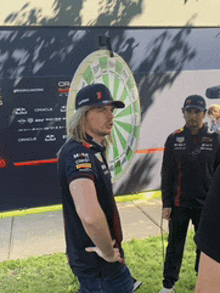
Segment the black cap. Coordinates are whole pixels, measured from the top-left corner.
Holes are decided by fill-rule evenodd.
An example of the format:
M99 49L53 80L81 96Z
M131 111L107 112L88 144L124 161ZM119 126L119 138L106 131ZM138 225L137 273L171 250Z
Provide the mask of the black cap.
M189 108L196 108L203 112L206 111L206 103L203 97L199 95L191 95L187 97L184 103L183 110L185 110Z
M86 106L99 106L112 105L116 108L124 108L125 106L124 102L118 101L114 101L109 89L103 84L92 84L84 87L79 91L76 97L75 104L75 108L76 110L81 107Z

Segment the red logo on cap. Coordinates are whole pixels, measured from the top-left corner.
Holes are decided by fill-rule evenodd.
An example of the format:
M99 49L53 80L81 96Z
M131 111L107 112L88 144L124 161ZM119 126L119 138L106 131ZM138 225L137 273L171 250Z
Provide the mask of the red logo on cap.
M98 100L102 100L102 92L97 92L97 98Z
M191 104L192 102L193 101L189 99L188 101L187 99L187 105Z

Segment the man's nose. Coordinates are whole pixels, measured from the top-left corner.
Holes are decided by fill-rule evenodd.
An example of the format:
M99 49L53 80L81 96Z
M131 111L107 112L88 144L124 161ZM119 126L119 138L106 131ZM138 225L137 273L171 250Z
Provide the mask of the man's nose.
M111 120L112 119L114 118L114 114L112 110L110 109L108 112L108 116Z
M197 114L194 112L191 113L192 118L196 118Z

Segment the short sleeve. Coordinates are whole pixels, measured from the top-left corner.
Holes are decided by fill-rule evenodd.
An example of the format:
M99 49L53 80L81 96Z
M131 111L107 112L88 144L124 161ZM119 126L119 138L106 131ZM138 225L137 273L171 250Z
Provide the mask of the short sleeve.
M94 163L89 152L84 151L80 151L82 150L75 148L77 149L70 150L66 153L65 154L63 158L64 160L64 169L66 177L68 184L70 184L73 180L81 178L87 178L92 180L95 181L95 173L96 175Z

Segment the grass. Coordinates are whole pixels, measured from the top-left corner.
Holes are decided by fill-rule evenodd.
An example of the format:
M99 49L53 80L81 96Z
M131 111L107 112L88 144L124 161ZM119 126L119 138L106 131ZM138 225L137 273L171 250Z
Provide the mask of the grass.
M0 293L70 293L77 292L79 285L76 277L72 273L68 265L65 254L59 253L37 257L30 257L26 259L11 260L0 263ZM143 282L142 287L136 292L141 293L154 293L160 291L162 284L162 277L163 263L161 237L157 236L153 237L149 237L143 240L132 239L131 241L124 242L123 246L126 254L126 261L134 277ZM195 251L195 245L193 241L193 232L189 231L186 243L186 247L180 276L180 280L176 285L176 292L181 293L193 293L196 281L196 275L194 271ZM167 235L165 235L164 239L167 239Z
M9 217L14 217L30 215L35 214L40 214L42 213L55 211L62 210L62 204L58 204L56 205L52 205L34 208L15 210L3 212L0 212L0 219L3 219ZM117 196L115 198L116 202L127 202L137 200L143 200L147 201L151 198L161 198L161 193L160 189L155 191L141 192L142 193L132 194L128 194Z

